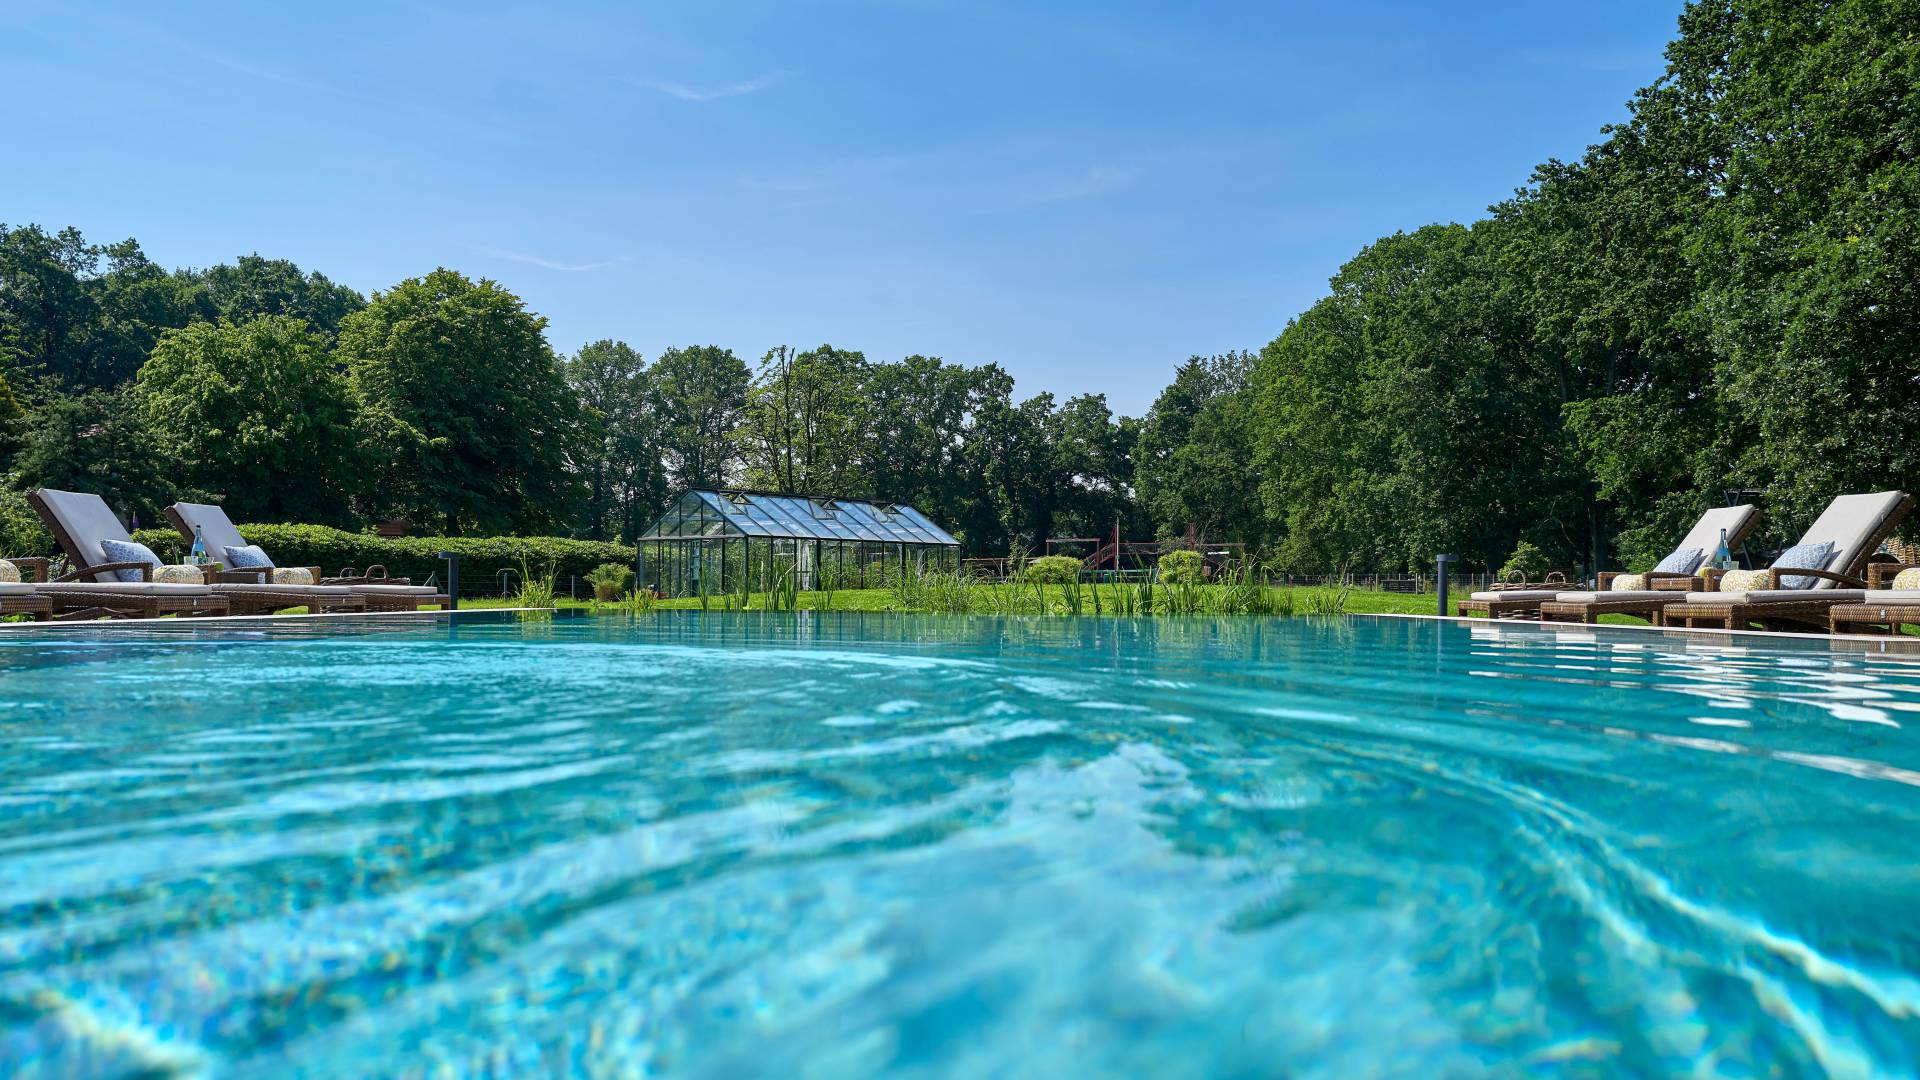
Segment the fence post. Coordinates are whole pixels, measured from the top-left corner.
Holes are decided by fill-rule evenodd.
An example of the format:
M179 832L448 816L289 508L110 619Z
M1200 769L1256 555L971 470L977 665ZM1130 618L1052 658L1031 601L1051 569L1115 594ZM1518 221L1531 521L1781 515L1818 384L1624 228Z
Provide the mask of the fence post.
M447 562L447 587L450 606L450 610L457 610L459 601L459 568L460 556L457 552L447 551L440 551L437 556Z
M1437 569L1437 587L1438 613L1442 618L1449 615L1448 593L1449 589L1449 567L1458 557L1453 554L1437 554L1435 558Z

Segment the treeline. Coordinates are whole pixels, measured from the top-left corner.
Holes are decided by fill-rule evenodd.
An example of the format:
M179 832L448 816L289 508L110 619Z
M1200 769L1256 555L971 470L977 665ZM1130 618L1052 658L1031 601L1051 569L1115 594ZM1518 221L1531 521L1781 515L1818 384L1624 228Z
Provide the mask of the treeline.
M163 270L132 242L91 245L76 231L0 226L0 540L15 552L44 543L21 494L40 485L98 491L115 507L151 524L164 504L180 498L220 500L237 521L310 523L355 528L396 516L440 534L549 534L630 541L681 487L734 484L911 501L954 529L974 552L1034 546L1051 534L1145 528L1131 500L1134 421L1113 416L1102 396L1015 398L1012 377L995 365L968 367L921 356L880 363L843 348L773 349L754 367L717 345L670 348L649 361L621 341L596 341L567 358L547 344L544 320L498 284L442 269L367 297L289 262L254 255L205 270Z
M1639 566L1658 558L1694 515L1732 489L1760 493L1768 541L1791 537L1835 493L1920 486L1920 42L1920 0L1810 4L1717 0L1687 6L1664 73L1578 162L1549 161L1484 219L1384 237L1343 266L1322 298L1259 352L1189 359L1141 420L1114 416L1102 395L1018 397L1005 370L920 356L881 362L842 348L772 349L754 365L715 345L668 349L650 361L616 340L555 356L540 318L499 285L442 269L367 298L289 263L252 256L206 270L163 271L131 241L100 247L68 231L0 227L0 450L7 493L44 484L97 490L144 517L183 494L224 500L238 519L356 526L395 515L446 533L548 532L594 539L632 538L675 488L723 483L913 502L955 531L973 554L1035 548L1049 535L1202 535L1245 543L1271 566L1298 571L1423 567L1438 550L1495 566L1522 540L1540 546L1558 566ZM19 524L19 495L0 492L0 530Z

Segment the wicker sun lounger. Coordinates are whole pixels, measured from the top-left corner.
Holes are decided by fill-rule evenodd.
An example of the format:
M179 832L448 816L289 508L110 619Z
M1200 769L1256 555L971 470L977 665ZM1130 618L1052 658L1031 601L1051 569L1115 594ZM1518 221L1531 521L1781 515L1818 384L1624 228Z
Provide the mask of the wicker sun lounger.
M263 585L245 576L203 584L153 582L151 564L108 561L102 543L106 540L131 541L128 533L104 501L94 494L43 489L27 494L28 501L77 569L61 580L40 587L77 618L89 613L119 615L262 613L301 605L317 611L363 611L365 602L344 588ZM141 580L130 582L119 580L122 572L137 572Z
M204 586L143 582L101 582L84 579L86 572L76 572L56 581L48 581L48 560L39 557L8 559L34 577L28 588L39 598L39 605L22 596L0 604L0 614L30 613L43 603L52 618L64 621L113 617L128 618L156 618L166 615L197 616L227 615L229 605ZM138 571L146 578L148 570L134 565L115 566L111 569Z
M1920 628L1920 590L1869 590L1863 603L1834 605L1828 612L1830 630L1836 633L1901 633L1903 625Z
M35 587L46 577L47 560L36 558L16 558L7 560L33 577L19 582L0 582L0 616L29 615L35 621L45 621L51 618L54 610L54 601Z
M1868 603L1868 566L1875 552L1913 508L1914 498L1904 492L1892 491L1837 497L1802 537L1801 544L1831 542L1835 550L1824 569L1770 567L1763 587L1746 591L1690 592L1684 602L1667 605L1661 614L1665 625L1697 626L1702 624L1740 630L1756 622L1769 629L1830 629L1832 609L1837 606ZM1783 579L1790 577L1814 579L1811 588L1783 588Z
M308 573L321 589L341 588L359 599L366 611L414 611L423 606L451 608L449 598L431 586L413 586L407 578L386 578L384 567L368 567L381 572L377 576L357 575L322 577L320 567L308 567ZM245 540L219 505L178 502L167 507L164 513L183 539L191 541L198 533L212 557L232 565L227 549L247 545ZM258 584L267 581L271 570L234 568L222 575L223 580L248 581Z
M1516 591L1477 592L1460 604L1461 614L1478 614L1495 619L1541 619L1590 623L1603 614L1635 614L1657 622L1659 610L1690 586L1711 587L1706 579L1692 575L1654 572L1642 575L1650 588L1628 592L1609 589L1620 574L1612 573L1599 574L1596 591L1537 587ZM1692 549L1710 557L1719 545L1723 530L1730 551L1738 549L1759 518L1757 508L1747 503L1738 506L1713 508L1704 513L1675 547L1676 552Z

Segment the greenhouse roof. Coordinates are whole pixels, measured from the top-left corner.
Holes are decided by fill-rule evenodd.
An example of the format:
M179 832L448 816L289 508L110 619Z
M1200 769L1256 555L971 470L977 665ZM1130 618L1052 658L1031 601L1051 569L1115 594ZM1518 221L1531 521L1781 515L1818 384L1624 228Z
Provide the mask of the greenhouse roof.
M895 503L730 489L698 489L683 493L669 510L640 535L640 540L701 539L748 537L957 546L960 542L912 506Z

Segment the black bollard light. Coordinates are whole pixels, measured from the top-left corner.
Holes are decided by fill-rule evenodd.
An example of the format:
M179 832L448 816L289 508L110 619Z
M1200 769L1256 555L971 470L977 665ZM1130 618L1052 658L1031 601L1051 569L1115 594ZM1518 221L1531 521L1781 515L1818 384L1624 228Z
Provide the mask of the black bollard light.
M1443 618L1449 615L1448 595L1449 587L1449 566L1459 558L1455 554L1437 554L1435 558L1437 571L1438 614Z
M460 556L457 552L441 551L437 555L447 563L447 590L450 610L457 610L459 599L459 568Z

